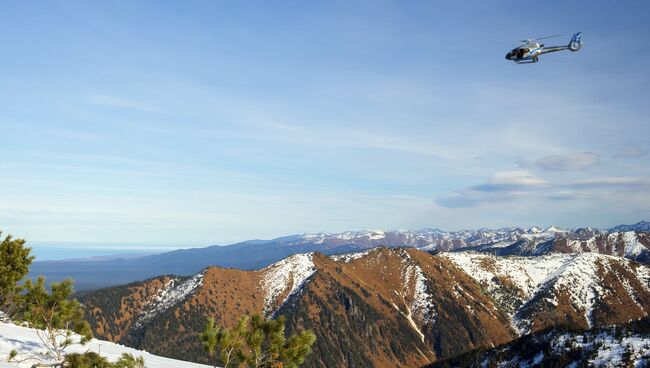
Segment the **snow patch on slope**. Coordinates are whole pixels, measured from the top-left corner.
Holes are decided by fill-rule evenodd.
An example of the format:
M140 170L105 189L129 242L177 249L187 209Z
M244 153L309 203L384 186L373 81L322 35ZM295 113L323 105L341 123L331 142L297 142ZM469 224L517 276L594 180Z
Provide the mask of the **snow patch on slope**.
M429 292L425 277L419 265L413 265L405 272L408 278L406 282L407 286L410 282L410 278L414 278L413 295L413 301L409 308L413 313L421 322L423 324L434 324L436 315L434 308L433 297Z
M277 298L289 288L289 292L280 305L282 304L294 294L299 291L316 270L313 260L313 254L311 253L293 255L262 270L263 274L263 278L260 287L265 292L264 307L264 316L271 316L277 304Z
M496 291L496 286L492 279L496 276L504 277L515 284L517 288L523 291L525 300L529 300L542 283L556 275L554 272L572 256L564 254L555 254L543 256L531 257L497 257L487 254L471 252L461 252L457 253L446 253L442 255L461 268L479 283L487 286L489 292Z
M345 253L341 254L333 255L329 256L329 258L337 262L349 263L353 261L364 257L370 253L376 250L378 248L373 248L368 250L360 252Z
M572 301L573 305L584 311L585 318L589 327L592 327L592 316L595 304L603 296L604 290L600 284L601 280L597 272L598 269L597 264L604 256L592 253L584 253L574 255L555 272L554 279L558 281L553 284L554 289L559 292L568 292ZM607 267L607 262L601 262L602 267Z
M629 231L622 234L622 236L625 248L624 249L624 253L625 257L634 258L638 256L642 253L647 251L647 248L640 242L636 233L632 231Z
M555 339L551 344L555 351L566 348L564 346L570 345L575 349L577 348L589 351L597 351L594 358L589 361L589 366L598 367L617 367L624 363L624 354L627 352L630 356L631 361L634 367L644 367L650 357L650 337L646 336L634 335L620 337L616 337L611 333L603 333L594 336L576 335L564 334Z
M638 266L635 271L636 277L640 280L642 281L641 284L646 290L650 291L650 267Z
M171 278L158 292L155 297L151 299L145 304L142 312L135 323L136 328L140 327L155 317L183 300L201 285L203 281L204 273L202 272L189 279L179 283L179 278Z
M592 317L595 305L608 293L601 285L601 277L598 273L600 269L608 272L611 261L619 262L635 274L639 280L645 280L645 287L650 279L650 272L647 267L639 265L634 271L629 260L594 253L552 254L533 257L522 257L514 256L502 257L472 252L461 253L446 253L442 255L461 268L485 288L500 304L504 305L513 323L522 334L527 332L529 323L521 318L518 314L522 307L542 291L552 291L546 301L557 306L557 295L564 293L568 294L572 306L583 313L587 323L590 327L593 321ZM513 285L519 292L513 297L513 292L504 292L504 280L508 281L508 285Z
M425 336L412 317L416 317L422 325L434 324L436 316L433 302L434 298L429 292L427 284L427 280L421 268L410 256L406 250L402 249L398 252L403 259L405 267L402 272L403 291L410 294L412 298L411 304L407 302L407 295L401 294L407 313L402 313L420 337L423 343L425 340Z

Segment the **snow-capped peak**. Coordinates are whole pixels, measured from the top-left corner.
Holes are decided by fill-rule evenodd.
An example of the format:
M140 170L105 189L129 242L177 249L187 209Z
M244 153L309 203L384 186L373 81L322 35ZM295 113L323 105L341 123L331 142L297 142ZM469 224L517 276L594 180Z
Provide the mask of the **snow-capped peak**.
M446 253L442 255L461 268L489 291L499 303L506 308L518 330L522 333L527 333L530 325L530 310L521 309L529 302L542 299L552 304L557 304L560 295L569 299L573 308L584 316L585 323L590 326L593 319L592 315L596 305L603 301L608 292L602 288L604 278L614 277L632 300L636 300L635 293L639 290L632 290L628 281L634 279L640 285L650 285L650 268L643 266L637 266L627 259L594 253L575 253L565 254L557 253L535 257L497 256L473 252L460 252L458 253ZM626 271L618 273L621 268ZM512 292L513 286L516 293Z
M299 291L309 278L316 270L313 260L313 254L309 253L292 255L262 270L263 276L260 287L265 294L264 303L264 314L268 316L272 315L274 311L294 294ZM278 298L286 292L286 294L280 304Z
M550 233L566 233L569 231L555 226L549 226L545 231L545 232Z

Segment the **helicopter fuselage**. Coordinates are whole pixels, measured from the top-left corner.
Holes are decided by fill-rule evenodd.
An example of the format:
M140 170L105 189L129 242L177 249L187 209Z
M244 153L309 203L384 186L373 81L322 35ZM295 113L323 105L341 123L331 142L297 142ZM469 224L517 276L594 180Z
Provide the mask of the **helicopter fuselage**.
M538 57L542 52L544 45L534 42L532 42L513 49L506 55L506 59L514 61L517 63L533 63L538 61Z

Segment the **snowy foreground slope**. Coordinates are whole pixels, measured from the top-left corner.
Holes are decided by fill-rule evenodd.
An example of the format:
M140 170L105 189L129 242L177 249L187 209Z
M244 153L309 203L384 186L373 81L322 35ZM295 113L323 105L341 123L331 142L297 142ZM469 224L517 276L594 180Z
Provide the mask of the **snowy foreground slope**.
M0 322L0 368L11 367L30 367L38 361L32 358L19 364L13 363L7 363L6 360L11 350L15 349L19 354L16 360L21 360L37 356L44 353L46 349L33 329L22 327L7 323ZM68 348L67 351L81 353L88 351L96 352L105 357L111 361L115 361L124 353L129 353L137 357L142 356L145 361L146 368L175 368L179 367L196 368L206 368L210 366L166 358L150 354L146 352L130 348L117 344L100 340L94 339L84 346L78 345L74 345ZM44 361L50 361L47 359L41 359Z

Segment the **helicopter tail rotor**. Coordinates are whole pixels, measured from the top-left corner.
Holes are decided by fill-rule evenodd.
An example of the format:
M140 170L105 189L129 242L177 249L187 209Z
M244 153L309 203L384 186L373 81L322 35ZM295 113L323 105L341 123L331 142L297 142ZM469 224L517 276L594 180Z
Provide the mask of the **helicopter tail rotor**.
M578 32L573 35L573 36L568 46L569 50L574 52L579 50L583 45L583 44L581 40L581 36L582 32Z

